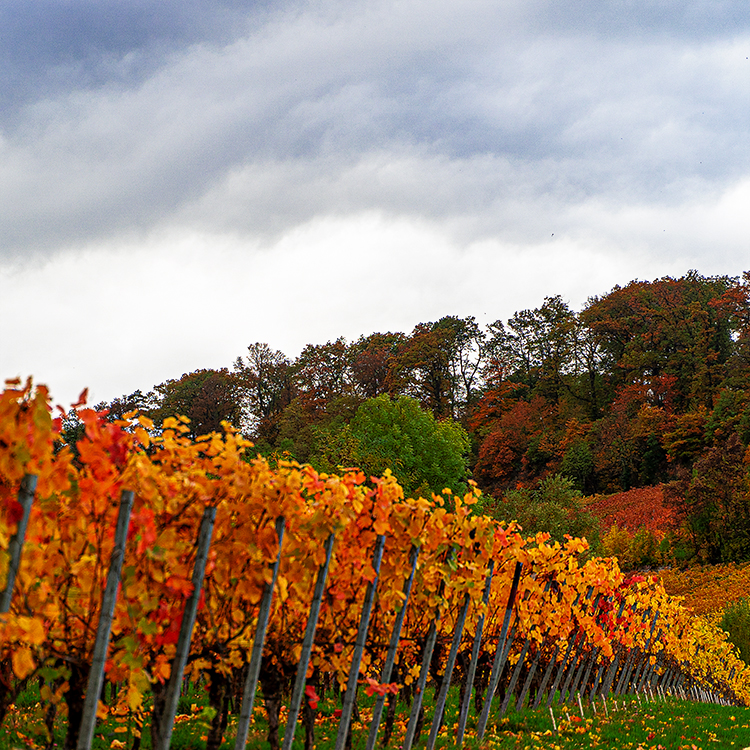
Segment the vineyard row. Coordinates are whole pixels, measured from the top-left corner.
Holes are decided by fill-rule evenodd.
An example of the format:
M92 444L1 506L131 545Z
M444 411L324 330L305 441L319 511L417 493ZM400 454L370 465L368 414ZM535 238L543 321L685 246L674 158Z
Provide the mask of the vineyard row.
M92 410L80 409L87 432L74 453L60 445L45 390L11 383L0 399L0 580L7 580L0 631L0 718L32 677L44 680L43 698L53 707L65 704L68 720L67 748L90 748L97 712L127 712L141 724L149 719L153 748L167 747L183 677L206 679L215 713L207 745L218 748L225 730L231 695L242 695L236 747L244 747L258 681L264 697L271 747L278 747L280 705L291 688L285 744L289 748L300 710L308 728L319 691L332 685L342 693L342 706L337 747L345 747L359 688L377 696L368 747L374 747L386 699L393 705L396 691L412 699L404 748L416 741L427 681L436 684L436 706L427 746L433 747L443 718L448 687L460 677L462 692L457 741L461 742L473 698L479 736L486 730L495 694L500 694L500 710L636 691L669 692L742 705L750 704L750 672L722 633L669 597L656 579L623 576L614 559L587 559L584 539L550 545L545 534L525 539L518 528L471 513L478 492L459 498L447 492L430 500L406 498L391 474L368 480L356 469L329 476L289 462L274 468L251 454L251 444L232 431L191 441L181 420L169 420L159 435L144 418L110 423ZM123 687L109 708L97 701L103 680ZM393 715L388 711L385 733L392 733Z

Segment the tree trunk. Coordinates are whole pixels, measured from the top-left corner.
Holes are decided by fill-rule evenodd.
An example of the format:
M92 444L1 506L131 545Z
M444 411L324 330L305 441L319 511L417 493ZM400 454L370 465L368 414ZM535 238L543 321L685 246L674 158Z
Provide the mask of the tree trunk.
M223 740L223 735L227 725L227 715L229 699L229 681L227 677L215 670L211 670L208 698L208 705L215 711L207 737L206 744L206 750L218 750Z
M69 686L68 690L65 694L65 700L68 710L68 724L65 742L65 750L76 750L84 706L85 691L88 680L89 667L73 662L71 666L71 673L68 680Z
M168 684L167 682L157 682L152 684L153 704L151 715L151 724L150 728L151 736L151 747L161 747L161 723L164 712L166 701L166 695Z
M268 740L271 750L279 750L280 746L279 735L279 718L282 700L283 677L277 665L266 666L262 663L260 674L260 680L268 722Z
M388 708L386 716L382 746L386 747L390 741L393 733L397 703L397 695L389 692L388 699Z

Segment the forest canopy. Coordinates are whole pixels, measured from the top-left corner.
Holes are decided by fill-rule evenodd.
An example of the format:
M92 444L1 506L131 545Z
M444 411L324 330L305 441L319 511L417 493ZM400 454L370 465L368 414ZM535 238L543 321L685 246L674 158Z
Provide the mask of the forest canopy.
M539 492L550 477L562 476L581 494L610 493L663 483L706 560L750 558L750 516L747 450L750 438L750 275L705 277L692 270L682 277L631 282L589 299L581 310L574 310L559 295L546 297L537 308L519 311L509 318L480 327L473 316L448 316L416 325L411 332L376 332L348 343L344 338L306 346L295 359L265 343L253 342L229 369L195 371L97 407L109 409L112 418L136 408L159 424L169 415L185 414L195 435L218 429L223 419L245 432L262 455L308 462L325 472L355 464L375 475L390 467L408 492L460 490L471 477L485 493L501 499L511 491Z

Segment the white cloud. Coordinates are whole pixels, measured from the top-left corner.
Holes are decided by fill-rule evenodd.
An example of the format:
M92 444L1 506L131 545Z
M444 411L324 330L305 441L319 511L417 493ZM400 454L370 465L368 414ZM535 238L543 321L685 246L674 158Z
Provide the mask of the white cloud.
M451 214L467 223L473 216L480 234L505 198L508 213L515 213L519 195L569 206L594 195L628 202L678 200L698 181L709 191L748 172L744 117L749 99L744 49L748 35L700 41L672 36L607 36L585 23L557 28L544 18L548 4L500 6L480 2L327 5L317 13L305 9L274 16L248 36L226 45L198 44L168 54L151 76L125 90L121 83L58 93L25 107L21 126L5 133L0 164L0 226L4 251L20 256L103 240L135 229L150 230L192 211L202 201L215 210L214 192L231 182L233 200L202 218L215 232L235 229L260 233L289 229L318 215L373 210L422 217ZM388 165L425 164L430 174L404 183L398 169L387 170ZM511 200L502 188L513 183ZM438 164L440 183L431 179Z
M270 3L233 24L239 6L217 21L191 5L174 33L158 22L153 40L144 37L143 7L109 30L96 17L88 57L59 62L78 42L47 35L35 70L23 68L26 39L14 45L14 109L0 113L0 255L8 259L0 269L0 374L46 378L62 402L74 399L83 385L92 384L95 398L109 398L200 367L229 366L251 341L264 340L294 356L305 343L384 330L404 330L446 314L473 315L486 324L559 293L577 307L620 282L688 271L739 274L748 258L750 162L746 131L750 95L746 7L738 1L713 4L536 0L440 2L436 0L328 2Z
M18 322L4 327L0 341L4 377L32 375L49 384L56 399L69 404L84 386L92 385L92 400L108 399L202 367L229 367L251 342L264 341L294 357L306 343L320 343L343 335L350 340L377 330L410 331L414 325L450 314L475 315L482 324L507 318L520 309L539 306L545 296L559 293L578 310L590 295L606 293L614 284L640 278L683 274L699 260L678 249L705 224L722 227L715 237L704 236L728 249L700 268L703 273L740 273L745 255L739 246L748 227L736 219L738 208L746 203L750 186L747 181L719 198L706 214L688 205L675 211L633 206L615 216L610 207L590 203L569 231L558 231L534 243L509 243L493 238L460 244L443 223L393 218L378 212L314 219L262 247L239 235L187 232L178 229L74 254L59 255L38 268L18 267L0 277L0 319ZM588 235L575 231L581 224L588 227Z

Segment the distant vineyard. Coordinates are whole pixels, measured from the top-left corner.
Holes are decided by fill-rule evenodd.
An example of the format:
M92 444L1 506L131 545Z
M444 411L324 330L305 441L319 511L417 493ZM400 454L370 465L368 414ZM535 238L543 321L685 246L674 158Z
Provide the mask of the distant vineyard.
M722 634L669 597L658 578L624 577L613 559L584 559L586 541L570 538L565 545L549 544L547 534L524 539L515 528L472 513L478 490L459 498L446 491L430 500L406 498L392 475L368 479L356 468L331 476L288 461L273 469L234 431L191 439L182 420L169 418L158 433L145 418L110 423L90 408L78 411L86 430L74 454L58 442L60 423L51 418L45 389L12 382L0 399L0 579L8 579L25 506L31 508L10 610L0 621L0 719L29 679L41 677L50 711L65 703L68 719L67 748L77 747L89 681L95 672L95 643L110 566L117 548L115 529L126 497L133 500L119 590L112 616L111 641L103 669L109 682L118 687L112 709L149 722L156 747L171 719L165 707L185 676L207 679L214 713L207 747L219 747L225 729L229 693L243 695L242 713L254 699L253 653L263 655L255 664L269 719L271 747L277 747L281 703L293 683L287 740L290 744L301 703L308 726L322 686L337 686L344 694L340 730L344 743L358 686L383 697L402 690L413 698L405 749L415 737L427 678L446 691L456 663L461 663L466 712L474 689L480 731L499 687L506 707L641 690L683 691L698 698L750 705L750 671ZM17 492L30 475L37 478L33 506L20 504ZM433 744L443 716L440 707L429 733ZM205 548L205 576L195 574ZM187 615L192 600L196 605L194 628ZM188 631L184 664L178 658Z
M684 606L701 615L708 615L718 618L727 605L739 599L750 597L750 563L739 565L733 564L706 566L696 566L683 570L674 569L662 571L660 576L666 591L671 595L684 597Z
M616 524L620 528L624 528L634 533L642 526L653 533L662 534L677 521L674 511L665 501L662 487L658 485L638 488L609 495L596 495L587 502L587 509L600 519L606 529Z

